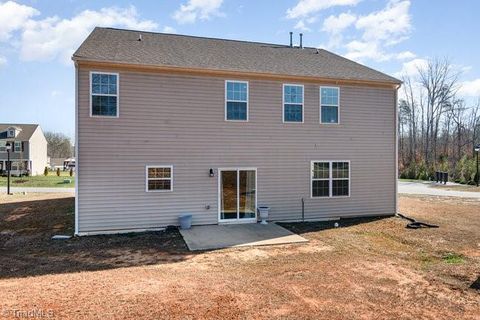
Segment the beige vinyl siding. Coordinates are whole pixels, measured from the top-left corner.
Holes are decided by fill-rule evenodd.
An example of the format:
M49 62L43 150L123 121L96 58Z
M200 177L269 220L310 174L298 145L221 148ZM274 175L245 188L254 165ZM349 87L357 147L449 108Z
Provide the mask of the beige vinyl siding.
M305 198L305 218L314 219L347 216L393 214L395 210L395 90L369 87L340 86L340 124L333 126L319 124L319 85L336 85L330 83L304 84L304 123L282 123L282 82L250 79L238 79L249 81L249 122L225 122L225 78L172 75L157 73L141 73L112 70L101 70L120 73L119 99L119 118L90 118L89 73L90 69L81 68L78 73L78 233L155 228L178 223L177 218L181 213L193 213L193 224L216 224L218 220L218 177L209 177L209 169L228 167L257 167L258 205L269 205L271 209L271 220L297 220L301 218L301 198ZM310 165L312 160L351 160L351 196L347 198L310 198ZM173 192L159 193L145 193L145 165L173 165Z

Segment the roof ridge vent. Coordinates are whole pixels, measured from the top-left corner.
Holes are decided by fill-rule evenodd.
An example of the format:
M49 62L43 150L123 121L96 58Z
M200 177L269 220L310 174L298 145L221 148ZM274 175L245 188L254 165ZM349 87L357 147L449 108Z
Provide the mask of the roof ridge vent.
M137 41L142 41L142 34L139 34L138 37Z

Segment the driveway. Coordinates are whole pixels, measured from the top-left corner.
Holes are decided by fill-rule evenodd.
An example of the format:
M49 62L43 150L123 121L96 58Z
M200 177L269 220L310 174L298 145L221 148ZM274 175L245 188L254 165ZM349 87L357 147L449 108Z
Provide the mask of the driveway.
M398 192L401 194L418 194L423 195L444 196L480 199L480 192L457 191L444 189L434 188L434 186L439 185L434 182L410 182L398 181ZM458 185L456 184L450 184L453 185Z
M59 188L37 187L13 187L9 189L11 193L22 193L24 192L29 193L75 193L75 188ZM6 193L8 188L4 187L0 187L0 193Z

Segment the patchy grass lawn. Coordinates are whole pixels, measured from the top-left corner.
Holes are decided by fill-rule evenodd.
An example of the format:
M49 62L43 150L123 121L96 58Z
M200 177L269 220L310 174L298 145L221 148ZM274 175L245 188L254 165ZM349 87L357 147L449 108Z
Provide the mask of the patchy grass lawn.
M73 199L63 194L0 196L0 313L11 318L13 310L40 310L60 319L80 319L91 318L114 319L146 318L193 319L283 318L296 319L479 319L480 292L470 287L480 277L480 202L464 199L402 196L400 202L401 212L422 221L438 224L441 228L412 230L405 228L406 221L398 218L340 220L340 228L332 228L333 222L289 224L289 228L310 240L308 244L229 249L195 253L188 252L178 231L173 231L130 235L89 237L56 242L49 239L52 234L73 232Z
M23 177L11 177L11 187L55 187L74 188L75 182L75 176L70 177L68 171L65 172L61 171L61 175L57 177L56 172L49 172L48 176L41 175L37 176ZM7 187L7 177L0 176L0 187ZM72 183L64 183L64 179L70 179Z

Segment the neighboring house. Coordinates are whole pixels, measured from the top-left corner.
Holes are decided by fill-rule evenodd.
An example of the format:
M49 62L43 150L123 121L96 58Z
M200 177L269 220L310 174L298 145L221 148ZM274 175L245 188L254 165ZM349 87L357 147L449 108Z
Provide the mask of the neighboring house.
M77 162L76 235L146 230L178 224L178 215L192 213L194 225L257 222L257 205L270 205L270 221L299 221L304 216L306 220L375 215L393 215L396 211L397 192L396 179L396 105L399 80L324 50L272 44L103 28L96 28L73 55L76 71L76 154Z
M64 170L65 166L64 164L65 158L51 158L50 156L48 164L51 170L55 170L59 168L59 169Z
M43 174L44 170L48 163L47 154L47 142L41 128L38 124L0 124L0 172L6 175L7 165L7 157L6 144L9 143L13 146L10 152L11 166L11 175L17 176L27 174L36 175Z
M64 171L69 170L72 168L75 169L75 158L49 158L49 165L51 170L53 170L60 169Z

